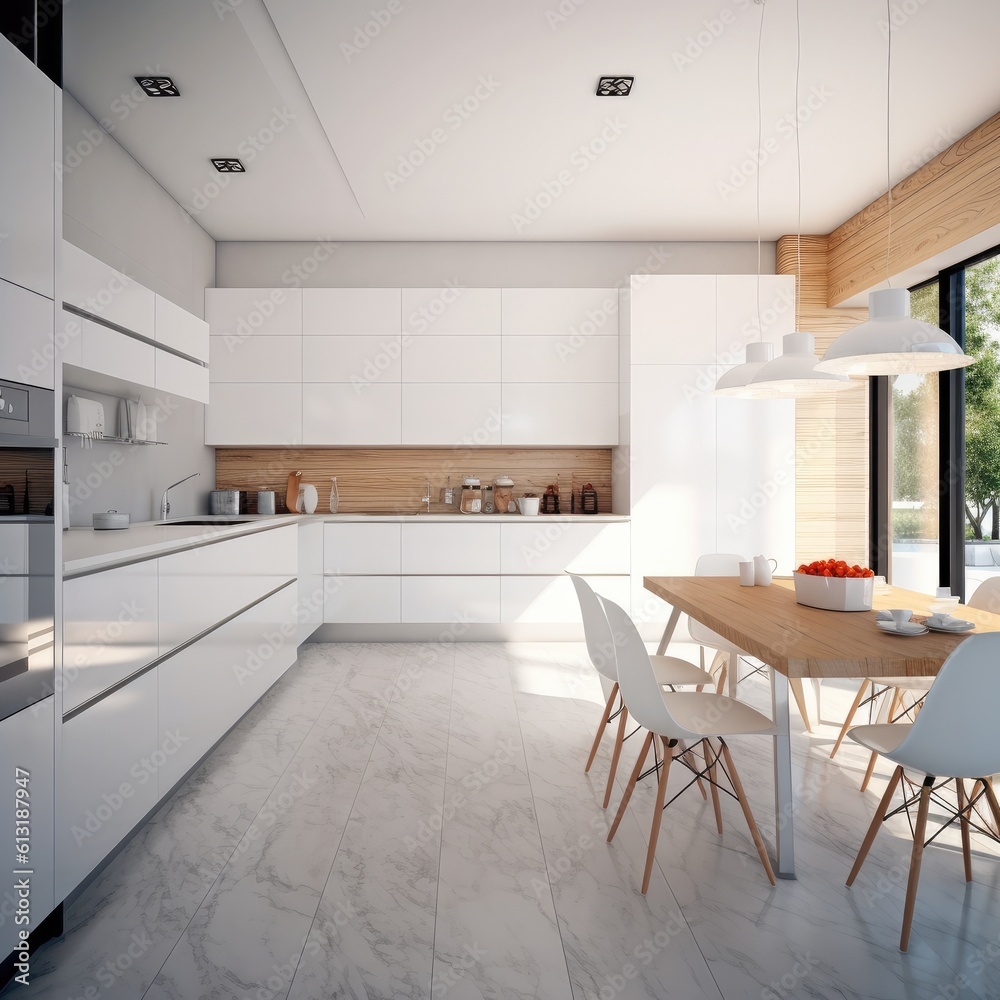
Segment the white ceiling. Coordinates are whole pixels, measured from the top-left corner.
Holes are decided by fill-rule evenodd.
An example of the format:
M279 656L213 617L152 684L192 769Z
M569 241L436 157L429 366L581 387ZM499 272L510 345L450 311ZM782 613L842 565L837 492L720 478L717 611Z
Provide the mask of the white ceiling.
M168 0L78 0L65 7L65 86L96 118L113 122L113 135L217 240L743 240L756 238L754 156L757 135L756 50L761 7L749 0L505 0ZM885 190L886 4L881 0L801 0L801 106L814 94L800 130L803 232L828 232ZM1000 3L988 0L891 0L899 26L893 31L891 160L894 182L998 110ZM760 171L763 239L797 230L795 139L789 120L795 104L795 1L767 0L763 41L763 145L768 152ZM182 98L143 100L127 113L121 101L136 74L154 71L173 76ZM252 135L263 140L245 175L230 176L223 190L207 157L231 155ZM633 93L628 99L595 97L596 77L610 73L635 74ZM386 177L407 155L419 161L418 140L434 152L401 183ZM460 118L448 109L467 98L475 109ZM294 118L271 136L268 131L286 108ZM365 47L354 44L367 23L371 37ZM726 187L744 164L743 186Z

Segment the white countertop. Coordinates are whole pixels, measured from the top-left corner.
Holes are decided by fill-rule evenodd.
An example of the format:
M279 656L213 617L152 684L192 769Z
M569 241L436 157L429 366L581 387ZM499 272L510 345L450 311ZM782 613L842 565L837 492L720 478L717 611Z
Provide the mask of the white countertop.
M241 515L240 524L225 523L233 515L190 515L176 520L218 520L219 524L166 524L159 522L137 522L124 530L97 530L87 527L75 527L63 532L63 568L65 577L131 563L270 528L312 520L337 523L400 522L522 523L526 522L599 523L628 522L627 515L541 515L530 517L517 514L492 515L432 514L317 514L311 515Z

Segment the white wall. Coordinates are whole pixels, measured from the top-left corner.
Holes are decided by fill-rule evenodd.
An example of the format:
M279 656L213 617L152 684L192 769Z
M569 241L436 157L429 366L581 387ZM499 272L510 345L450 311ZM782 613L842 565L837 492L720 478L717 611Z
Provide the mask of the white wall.
M214 286L215 266L215 242L131 156L97 122L69 93L63 93L63 238L202 318L205 287Z
M684 273L755 273L757 264L756 243L641 243L607 242L573 243L517 242L377 243L218 242L216 279L218 287L441 287L450 281L465 287L628 287L630 275ZM762 268L767 273L774 270L774 244L764 244Z

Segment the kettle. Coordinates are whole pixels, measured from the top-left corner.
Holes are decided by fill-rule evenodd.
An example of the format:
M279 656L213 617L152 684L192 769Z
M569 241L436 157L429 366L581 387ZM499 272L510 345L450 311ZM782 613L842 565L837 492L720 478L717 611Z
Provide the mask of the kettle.
M774 559L769 559L762 555L754 556L753 562L754 566L754 584L757 586L768 586L772 581L772 574L777 568L777 561Z

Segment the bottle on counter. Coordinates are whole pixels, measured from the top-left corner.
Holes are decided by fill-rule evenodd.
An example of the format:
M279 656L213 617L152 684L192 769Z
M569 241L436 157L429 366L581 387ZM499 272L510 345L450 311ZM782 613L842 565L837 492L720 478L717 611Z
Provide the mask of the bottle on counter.
M331 485L329 497L329 509L331 514L337 513L339 509L339 491L337 483L337 477L331 477Z
M460 512L464 514L477 514L482 512L482 491L480 481L477 477L466 477L463 482L461 494Z

